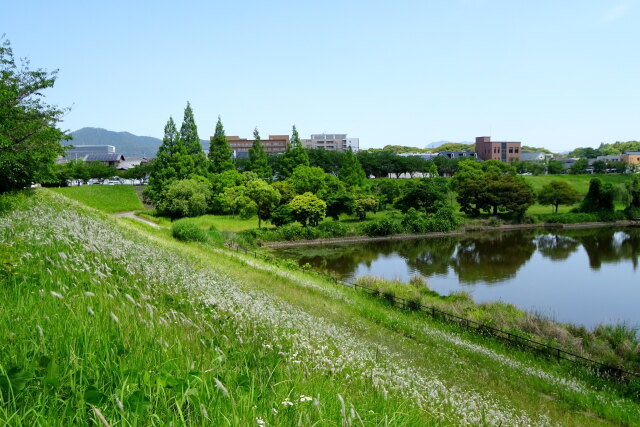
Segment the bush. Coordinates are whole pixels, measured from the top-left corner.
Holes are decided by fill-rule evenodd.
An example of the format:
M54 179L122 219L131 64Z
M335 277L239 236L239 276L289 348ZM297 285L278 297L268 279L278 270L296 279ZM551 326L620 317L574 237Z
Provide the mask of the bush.
M383 218L366 224L363 227L364 234L371 237L378 236L384 236L401 233L402 232L402 228L401 224L397 221L392 219L387 218Z
M570 212L568 213L558 214L554 214L544 217L544 221L548 223L561 224L572 224L586 222L594 222L598 220L598 218L595 214L585 213Z
M348 230L347 226L342 223L335 221L327 221L329 222L324 222L320 224L317 228L321 233L323 237L342 237L346 235Z
M177 239L183 241L189 241L204 242L208 241L209 236L206 231L201 229L194 223L190 221L186 220L178 220L173 223L172 228L172 236Z
M281 227L275 231L274 236L276 240L284 240L288 241L305 239L309 240L319 238L321 233L317 228L309 227L301 227L297 225L293 224L289 224Z
M275 209L271 214L270 220L272 224L276 226L276 227L280 227L285 225L290 224L295 221L291 208L287 205L282 205Z
M427 230L427 216L419 212L414 208L410 208L407 212L402 219L401 223L406 232L413 233L425 233Z

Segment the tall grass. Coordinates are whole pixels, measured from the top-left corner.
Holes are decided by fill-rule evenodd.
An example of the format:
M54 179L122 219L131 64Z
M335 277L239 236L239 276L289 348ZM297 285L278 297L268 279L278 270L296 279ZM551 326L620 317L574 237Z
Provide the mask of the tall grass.
M41 194L1 219L0 240L19 261L0 289L0 299L6 302L0 315L0 335L8 340L0 349L0 419L8 423L60 425L97 423L102 415L109 423L140 424L192 423L217 425L298 424L350 424L361 418L365 424L427 425L438 420L453 424L462 419L514 421L527 418L480 396L443 388L442 384L404 367L399 370L380 359L348 333L260 294L240 291L230 278L194 266L181 255L169 252L126 232L114 233L114 224L108 219L71 209L53 198Z
M0 291L0 340L0 424L25 425L98 424L100 416L113 425L301 425L392 425L539 425L588 419L580 413L566 413L567 406L584 408L590 405L611 420L630 423L640 418L637 405L618 399L614 395L586 390L585 386L505 358L496 358L492 350L476 347L464 340L428 327L422 321L361 299L362 304L349 304L358 294L345 294L301 273L283 271L277 266L255 260L238 263L222 250L175 242L162 229L142 233L43 191L14 203L11 210L0 217L0 242L3 256L13 267L4 271ZM557 405L514 395L513 391L539 383L543 390L574 397ZM478 369L496 376L490 387L462 387ZM520 380L517 384L497 386L504 376ZM480 375L473 384L484 384L486 378ZM368 329L371 322L379 324L379 330ZM479 360L491 360L485 367Z

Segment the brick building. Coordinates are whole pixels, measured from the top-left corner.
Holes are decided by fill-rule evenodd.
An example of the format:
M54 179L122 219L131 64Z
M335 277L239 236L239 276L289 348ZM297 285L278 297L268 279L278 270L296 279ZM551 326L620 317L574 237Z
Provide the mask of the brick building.
M284 153L289 145L289 135L269 135L269 139L261 139L261 142L267 155ZM233 152L235 158L244 158L248 157L248 153L253 144L254 140L238 137L240 136L227 136L227 140Z
M480 160L489 160L494 159L507 163L514 160L519 161L521 160L521 142L491 141L491 137L485 136L481 137L476 137L475 146L475 150L477 155Z

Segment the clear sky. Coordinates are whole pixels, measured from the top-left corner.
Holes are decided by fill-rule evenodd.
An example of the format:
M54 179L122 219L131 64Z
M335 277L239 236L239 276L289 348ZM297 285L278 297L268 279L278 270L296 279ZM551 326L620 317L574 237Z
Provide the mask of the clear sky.
M262 134L289 134L294 123L303 138L313 133L344 133L360 138L361 149L394 144L423 147L436 140L473 141L475 136L491 135L494 140L513 140L558 151L608 142L640 140L640 0L593 0L529 1L520 0L382 1L161 1L83 1L3 0L0 10L0 30L11 42L16 56L30 58L32 66L60 70L55 88L46 92L48 102L73 107L62 126L70 131L89 126L159 137L170 114L180 123L187 100L192 103L201 139L213 134L217 115L221 115L227 135L249 136L256 125Z

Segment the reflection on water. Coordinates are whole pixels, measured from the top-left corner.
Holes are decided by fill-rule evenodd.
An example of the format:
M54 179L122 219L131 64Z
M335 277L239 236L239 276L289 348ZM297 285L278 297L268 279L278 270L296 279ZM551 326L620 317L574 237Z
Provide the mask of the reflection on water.
M372 242L312 247L287 248L276 252L280 256L297 259L301 265L308 263L314 267L348 280L367 274L406 281L413 275L424 276L436 291L447 294L454 291L463 290L470 292L477 302L500 300L514 303L526 309L538 311L562 321L569 321L593 326L601 322L624 321L640 325L640 314L635 313L635 308L624 309L632 302L640 301L640 283L638 271L638 259L640 252L640 228L620 229L591 229L563 231L533 230L503 232L428 239ZM588 314L594 307L602 307L595 313Z

